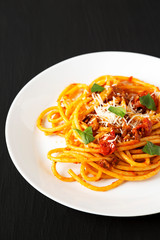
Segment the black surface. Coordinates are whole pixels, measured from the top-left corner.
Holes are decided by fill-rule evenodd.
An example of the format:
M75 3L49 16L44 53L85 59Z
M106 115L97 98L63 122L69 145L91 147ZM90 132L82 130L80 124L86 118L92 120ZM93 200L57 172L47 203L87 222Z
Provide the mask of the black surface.
M158 0L131 0L99 0L95 1L85 0L80 1L72 0L20 0L4 1L0 0L0 7L0 111L1 115L0 120L0 134L1 132L0 144L0 239L89 239L131 239L157 239L160 234L160 214L155 214L150 216L127 218L106 217L80 212L61 205L49 199L41 194L25 181L21 175L17 171L10 158L6 147L4 134L5 120L10 105L16 95L23 86L33 77L50 66L63 60L80 54L98 51L127 51L143 53L155 56L160 57L160 5Z

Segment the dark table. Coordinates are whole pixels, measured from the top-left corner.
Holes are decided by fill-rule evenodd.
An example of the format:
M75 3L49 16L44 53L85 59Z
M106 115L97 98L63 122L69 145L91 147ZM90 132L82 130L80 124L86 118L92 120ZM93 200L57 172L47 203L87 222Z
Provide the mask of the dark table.
M82 54L98 51L125 51L142 53L160 57L160 2L156 0L78 0L14 0L10 1L2 0L0 2L0 81L1 85L0 90L0 107L1 111L0 124L1 126L0 131L1 135L0 142L1 149L0 154L0 239L61 239L130 239L157 239L160 232L160 214L156 214L148 216L126 218L101 216L85 213L71 209L49 199L40 193L27 183L14 166L7 151L4 134L5 122L8 110L14 98L23 86L36 75L45 69L65 59Z

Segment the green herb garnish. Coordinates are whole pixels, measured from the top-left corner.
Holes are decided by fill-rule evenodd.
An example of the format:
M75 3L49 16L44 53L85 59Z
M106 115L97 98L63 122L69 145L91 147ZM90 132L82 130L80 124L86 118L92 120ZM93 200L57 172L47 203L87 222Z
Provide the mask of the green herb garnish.
M160 155L160 146L156 145L151 142L147 141L147 144L143 147L142 151L148 154L153 155Z
M93 141L94 141L95 137L94 139L93 134L92 127L91 126L87 127L84 131L82 131L78 129L72 129L74 130L78 133L85 145L86 144L87 144Z
M118 116L122 117L123 119L124 115L125 117L126 111L123 107L115 107L111 106L107 109L111 112L112 112Z
M95 83L94 83L91 88L91 92L102 92L105 88Z
M148 92L148 94L139 98L140 99L140 103L145 106L149 109L156 111L156 106L154 101L150 94Z

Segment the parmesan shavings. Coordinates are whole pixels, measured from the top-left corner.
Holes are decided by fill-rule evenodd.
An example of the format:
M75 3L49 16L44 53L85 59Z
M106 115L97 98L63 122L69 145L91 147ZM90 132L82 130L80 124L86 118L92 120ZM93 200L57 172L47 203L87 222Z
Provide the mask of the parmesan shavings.
M103 103L103 101L100 95L101 94L92 93L92 97L95 102L98 101L98 102L101 106Z
M149 114L141 114L141 110L137 111L137 112L133 109L134 105L133 105L132 101L134 97L132 96L128 104L126 114L131 116L131 118L127 121L126 117L122 118L111 112L107 109L111 106L116 107L123 107L117 103L116 104L116 99L113 95L112 101L111 101L106 104L107 103L103 103L103 101L99 94L97 93L98 94L93 93L92 96L94 101L97 102L98 100L99 106L94 107L95 112L95 116L99 118L100 122L101 123L108 127L108 125L114 125L115 127L119 127L120 132L123 134L123 131L121 127L122 127L123 121L125 121L127 125L129 125L133 128L135 128L140 122L140 118L150 118Z
M98 93L95 98L95 96L94 95L94 100L99 100L100 105L96 107L94 107L94 109L96 113L96 115L100 118L101 122L102 123L106 125L104 126L108 126L108 124L113 124L119 126L123 125L122 124L122 118L109 111L108 108L111 106L119 106L117 105L116 104L116 99L117 98L113 97L113 101L109 102L111 103L105 104L104 104Z
M107 139L110 135L109 134L105 134L103 137L103 140L106 140L111 143L113 143L115 140L116 142L116 140L118 136L117 134L116 137L113 139L109 139L108 141Z
M117 134L116 137L114 139L110 140L107 141L111 143L115 141L116 141L117 137Z
M132 100L135 98L132 96L128 104L129 111L130 110L132 111L130 112L136 113L133 108L132 104Z

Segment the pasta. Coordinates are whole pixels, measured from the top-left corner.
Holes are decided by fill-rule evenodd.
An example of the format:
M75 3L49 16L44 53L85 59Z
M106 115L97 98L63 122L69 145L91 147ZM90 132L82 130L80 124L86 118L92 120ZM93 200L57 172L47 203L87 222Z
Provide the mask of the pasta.
M77 83L71 84L62 91L57 100L57 106L53 106L46 109L40 114L37 120L37 127L47 135L58 135L66 139L66 148L51 149L46 156L52 161L52 173L59 179L63 181L70 182L77 181L82 185L92 190L99 191L106 191L114 188L126 181L139 181L147 179L157 174L160 170L160 91L158 87L142 81L133 77L115 76L105 75L96 79L89 85ZM71 169L68 170L70 177L65 177L59 174L56 167L58 163L67 163L79 164L80 170L78 175ZM96 186L95 182L104 180L105 184L112 178L113 182L104 186ZM50 124L50 127L46 126L46 122Z

